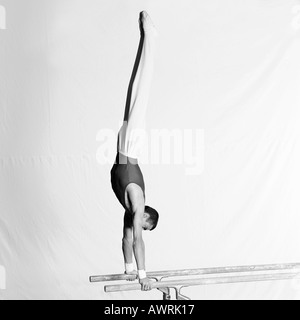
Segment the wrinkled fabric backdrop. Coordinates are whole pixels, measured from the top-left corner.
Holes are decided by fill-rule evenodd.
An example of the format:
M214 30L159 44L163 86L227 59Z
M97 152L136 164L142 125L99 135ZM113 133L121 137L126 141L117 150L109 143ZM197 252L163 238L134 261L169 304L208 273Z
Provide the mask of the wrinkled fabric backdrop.
M0 299L162 299L158 291L104 294L102 284L89 284L89 275L123 273L123 260L121 248L123 212L110 187L110 163L101 162L101 153L111 131L111 141L116 134L122 119L128 84L139 42L138 15L142 9L149 12L159 32L154 77L147 121L148 130L189 131L194 153L198 150L202 163L198 173L191 169L192 164L187 161L165 163L161 161L142 165L147 189L147 203L158 209L161 215L160 227L152 233L145 233L147 271L254 264L300 262L300 168L300 32L300 2L295 0L150 0L25 0L1 0L0 4L6 9L6 30L0 30L0 264L6 268L6 290L0 290ZM300 284L294 281L277 282L225 285L185 289L183 293L195 299L299 299ZM196 132L201 133L196 141Z

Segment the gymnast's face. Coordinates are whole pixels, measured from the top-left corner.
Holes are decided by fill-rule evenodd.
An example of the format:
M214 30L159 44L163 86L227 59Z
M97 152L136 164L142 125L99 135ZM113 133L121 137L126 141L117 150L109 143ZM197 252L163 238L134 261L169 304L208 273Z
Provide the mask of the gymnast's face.
M143 222L142 227L144 231L150 231L152 227L151 223L148 222L149 215L148 213L144 213L143 220Z

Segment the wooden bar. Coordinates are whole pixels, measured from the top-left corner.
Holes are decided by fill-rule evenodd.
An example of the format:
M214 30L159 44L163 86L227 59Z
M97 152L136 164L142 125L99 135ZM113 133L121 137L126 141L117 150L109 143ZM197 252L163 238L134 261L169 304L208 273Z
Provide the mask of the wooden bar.
M212 275L234 273L259 272L270 271L276 271L293 270L300 269L300 263L292 264L281 264L259 265L248 266L226 267L210 268L194 269L190 269L169 271L165 271L151 272L147 273L148 277L153 278L157 278L161 277L165 278L170 277L185 276L208 275ZM127 280L131 277L124 274L115 274L117 275L112 275L94 276L90 277L90 282L94 283L97 282L118 281Z
M265 281L269 281L290 280L296 278L300 278L300 271L297 273L289 273L269 274L237 276L216 277L196 279L184 280L170 281L154 282L151 289L166 288L170 288L187 287L196 286L213 285L222 284L239 283L256 282ZM141 290L141 284L125 284L123 285L115 285L105 286L105 292L110 293L114 292L127 291L136 291Z

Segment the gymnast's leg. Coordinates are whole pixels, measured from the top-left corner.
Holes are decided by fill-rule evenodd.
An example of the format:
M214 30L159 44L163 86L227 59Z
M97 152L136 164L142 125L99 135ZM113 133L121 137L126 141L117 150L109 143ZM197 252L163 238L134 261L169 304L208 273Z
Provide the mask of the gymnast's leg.
M155 48L155 43L157 32L149 16L145 11L141 12L139 21L141 34L140 42L136 59L128 90L124 118L124 123L119 133L118 146L118 152L130 158L138 158L138 143L140 139L140 130L145 128L145 119L151 86L153 72Z

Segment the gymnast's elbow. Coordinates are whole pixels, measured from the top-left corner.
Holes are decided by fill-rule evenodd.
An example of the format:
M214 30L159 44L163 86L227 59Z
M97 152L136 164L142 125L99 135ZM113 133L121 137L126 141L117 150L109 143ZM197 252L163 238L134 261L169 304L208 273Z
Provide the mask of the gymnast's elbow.
M136 236L138 237L134 237L133 242L133 247L136 248L141 247L141 246L143 247L144 246L144 242L142 236Z
M124 236L122 239L123 246L127 245L125 246L131 246L132 248L133 244L133 238L129 238Z

